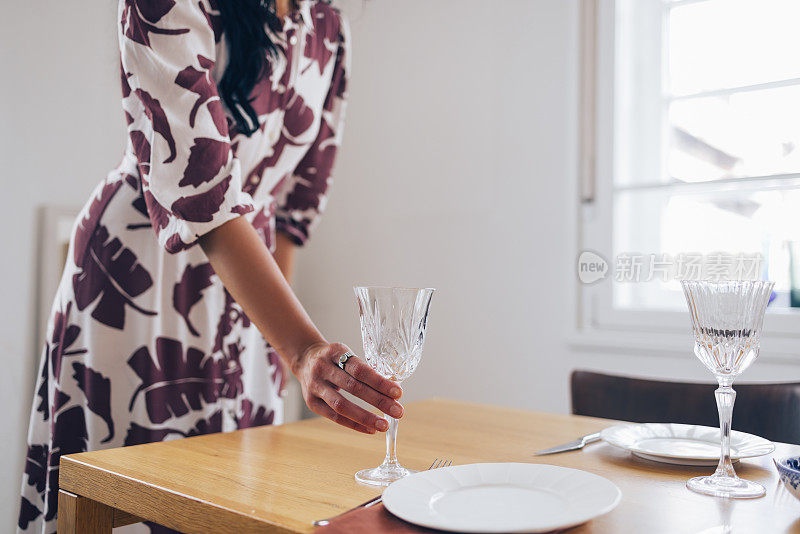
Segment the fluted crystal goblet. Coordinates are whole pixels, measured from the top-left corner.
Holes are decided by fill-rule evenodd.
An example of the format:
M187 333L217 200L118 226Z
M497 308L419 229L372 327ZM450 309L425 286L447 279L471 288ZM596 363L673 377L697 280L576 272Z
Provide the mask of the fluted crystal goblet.
M751 498L763 496L766 490L762 485L739 478L734 471L730 455L730 439L732 415L736 393L731 387L736 377L754 362L759 353L761 334L764 316L774 284L766 281L682 281L683 291L689 308L695 340L694 352L697 357L714 375L720 387L715 391L721 431L721 457L714 475L691 478L687 483L688 488L697 492L714 496L736 498Z
M431 297L435 291L430 288L364 287L354 287L358 305L365 358L367 363L382 376L399 384L414 372L420 361L424 344ZM367 484L384 486L415 472L400 465L396 455L396 447L398 420L386 415L389 425L386 435L386 455L382 464L375 468L358 471L355 476L358 481Z

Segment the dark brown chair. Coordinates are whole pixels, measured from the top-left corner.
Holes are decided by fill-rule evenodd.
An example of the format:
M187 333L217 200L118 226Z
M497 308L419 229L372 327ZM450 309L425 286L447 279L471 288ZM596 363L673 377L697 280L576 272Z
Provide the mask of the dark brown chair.
M718 426L718 418L714 392L717 386L710 384L674 382L641 379L577 370L571 374L572 414L639 422L666 422ZM770 440L796 444L800 444L800 383L748 384L734 385L737 394L733 415L733 429L758 435Z

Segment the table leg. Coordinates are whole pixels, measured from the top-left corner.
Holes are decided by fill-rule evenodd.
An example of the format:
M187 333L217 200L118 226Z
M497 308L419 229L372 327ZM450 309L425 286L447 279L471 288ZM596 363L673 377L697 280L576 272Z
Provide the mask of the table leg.
M104 504L60 489L58 501L57 534L111 534L114 520L114 509Z

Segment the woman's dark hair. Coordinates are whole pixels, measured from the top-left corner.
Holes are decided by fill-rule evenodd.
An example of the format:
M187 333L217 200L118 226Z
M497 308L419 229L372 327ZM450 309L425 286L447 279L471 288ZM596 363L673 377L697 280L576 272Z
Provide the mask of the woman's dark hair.
M250 137L258 128L258 117L250 101L250 95L256 83L269 67L269 59L277 56L278 50L267 30L279 31L283 24L276 14L275 0L217 0L217 6L220 11L228 48L226 68L219 84L220 96L234 117L238 131Z

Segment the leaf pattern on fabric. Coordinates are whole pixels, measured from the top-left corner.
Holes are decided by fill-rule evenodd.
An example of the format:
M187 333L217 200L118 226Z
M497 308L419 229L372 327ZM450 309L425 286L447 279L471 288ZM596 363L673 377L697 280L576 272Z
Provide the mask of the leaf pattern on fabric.
M110 238L107 227L100 225L93 230L91 237L87 238L88 246L81 252L76 250L75 261L80 271L73 275L73 287L77 309L82 310L100 298L91 315L98 321L113 328L122 329L125 324L126 307L130 307L143 315L156 315L155 311L145 310L132 300L143 293L153 285L150 274L139 262L132 250L123 246L118 237Z
M84 216L79 223L74 238L74 242L73 261L78 265L80 265L96 228L99 224L102 216L111 200L123 185L121 181L105 182L98 195L93 198Z
M223 33L224 24L222 18L217 9L216 3L212 0L210 3L215 12L211 12L207 10L202 2L198 2L199 8L204 15L209 25L213 30L215 43L219 43Z
M64 311L56 311L54 315L52 334L49 346L50 353L49 358L53 377L57 379L61 377L61 368L63 356L73 356L86 353L88 349L70 349L80 335L81 329L78 325L69 324L69 320L72 308L72 302L68 302Z
M167 428L163 429L159 428L150 428L139 425L135 422L132 422L128 429L124 443L124 446L129 446L162 441L170 434L175 432L174 430Z
M315 6L312 9L312 16L323 18L321 24L315 26L315 32L309 32L306 36L306 44L304 48L304 56L314 61L318 66L320 76L339 47L340 35L340 24L332 16L325 17L326 13Z
M273 369L271 377L273 383L276 387L280 388L283 378L283 363L280 357L275 350L270 347L267 354L268 360L270 365Z
M79 388L83 391L86 396L88 408L102 419L108 426L108 436L101 441L101 443L108 443L114 436L114 424L111 411L111 381L98 372L79 362L73 362L74 377Z
M251 195L255 195L266 171L270 166L270 157L265 157L255 166L253 168L248 175L242 188L244 192Z
M284 127L289 135L296 138L310 129L315 121L315 113L306 103L304 99L295 91L291 89L289 101L284 118Z
M239 341L229 344L227 350L224 354L224 359L219 361L222 366L222 382L219 391L219 396L224 398L235 399L243 390L243 385L242 378L243 370L241 364L240 357L243 351L243 347Z
M60 455L51 454L48 476L47 490L43 512L45 521L55 520L57 512L58 497L59 467ZM75 451L79 453L84 451Z
M49 521L55 517L57 511L59 463L61 455L73 454L86 451L88 435L83 408L79 406L75 406L58 413L54 416L52 449L49 456L48 491L46 502L46 509L45 520Z
M223 202L233 176L230 175L206 191L195 195L182 197L175 201L170 208L171 212L182 219L192 222L210 222L218 211ZM248 211L253 211L251 207Z
M18 519L18 527L23 530L27 529L30 522L41 516L41 511L28 500L24 496L21 499L20 513Z
M49 419L48 393L49 395L49 359L50 347L49 343L45 342L45 348L42 356L43 360L41 366L41 370L39 378L39 386L36 391L36 395L40 400L39 404L36 408L36 411L42 413L43 420L46 421Z
M282 184L283 188L290 188L284 194L283 207L278 210L276 216L276 227L295 239L296 244L302 244L308 237L310 229L315 217L319 212L328 187L337 148L335 133L327 122L323 121L316 139L300 162L291 181L287 184Z
M189 437L209 434L212 433L217 433L222 431L222 411L217 411L206 420L201 420L184 436Z
M149 214L143 192L132 202L132 207L138 212L149 220Z
M273 423L275 414L273 410L269 410L264 406L259 406L255 412L253 402L249 399L243 399L241 405L241 415L236 418L237 428L241 429L259 426L269 425Z
M126 73L124 69L120 57L120 77L121 81L122 93L123 98L127 98L131 93L131 88L128 80L132 74ZM130 120L129 124L132 122Z
M202 70L189 66L179 72L175 80L176 84L198 95L189 115L189 125L194 129L197 113L202 105L209 101L208 108L218 132L222 135L227 135L228 131L224 111L221 106L214 82L211 78L210 71L214 66L214 61L198 53L197 60Z
M274 226L273 219L275 206L273 201L269 207L262 207L253 218L251 222L252 225L268 249L272 250L274 244L273 242Z
M52 408L52 411L55 412L59 411L71 398L70 396L62 391L57 389L55 392L54 397Z
M148 118L151 122L153 130L164 138L170 150L170 154L162 163L167 164L175 160L177 154L176 145L167 116L159 101L151 96L147 91L137 88L134 92L143 104L145 113Z
M155 198L149 190L144 190L143 195L145 202L151 221L155 229L165 229L168 225L172 214L162 206Z
M53 445L51 453L51 466L59 464L52 460L54 455L62 456L60 455L72 454L85 451L87 443L88 436L84 413L82 406L77 405L57 413L54 423L53 430Z
M121 23L124 35L133 41L146 46L151 46L150 34L175 35L189 33L190 29L168 29L158 28L155 24L175 6L174 0L125 0L125 6L122 14Z
M211 277L215 274L213 267L208 263L204 263L193 266L187 264L179 282L174 285L173 290L173 307L184 320L189 330L197 338L200 334L192 324L189 317L192 307L202 299L202 291L212 285Z
M181 237L178 233L173 233L166 241L165 246L165 250L170 253L173 254L186 250L192 247L193 243L185 243Z
M124 176L124 181L133 191L140 192L140 183L137 176L132 175L134 174L126 173Z
M156 361L154 361L148 348L144 346L137 350L128 360L128 364L143 382L134 392L128 409L132 411L140 392L144 394L146 410L150 421L159 424L164 422L171 417L177 417L187 414L190 410L201 410L203 405L216 401L222 381L218 363L198 349L189 346L184 353L182 341L164 337L158 337L155 342Z
M125 304L146 315L154 315L155 312L144 310L133 303L132 299L147 290L152 284L149 273L137 262L134 254L127 248L123 248L119 239L115 238L108 242L108 230L99 223L102 216L111 200L123 185L124 181L106 182L97 196L93 199L75 231L73 260L79 270L73 275L72 282L76 305L82 311L102 294L100 301L92 313L93 317L104 324L121 329L124 325ZM60 357L57 362L50 362L60 370Z
M279 89L276 93L271 78L264 77L256 82L251 94L256 96L251 103L255 112L259 116L267 115L281 108L285 97L286 86L282 84L278 85ZM235 124L229 124L228 129L232 138L239 133ZM258 126L259 131L264 132L266 125L266 121Z
M319 198L326 192L328 185L328 178L332 175L333 165L333 158L337 149L335 142L335 134L329 125L324 122L320 125L320 130L316 139L298 166L296 175L304 180L298 181L286 201L298 210L305 210L319 207Z
M153 428L145 427L133 422L129 428L124 442L125 446L135 445L162 441L167 437L171 435L175 435L183 437L189 437L220 432L222 431L222 411L218 410L211 415L208 419L200 419L193 428L187 432L172 428Z
M27 484L35 487L37 492L41 494L45 489L47 480L49 449L44 445L28 445L24 472L27 477Z
M206 107L216 129L221 135L230 135L230 130L227 116L223 107L222 102L219 98L211 99L207 101Z
M150 171L151 146L145 134L139 130L129 130L129 136L131 140L132 146L140 161L139 166L140 172L145 176L149 175Z
M182 186L192 185L198 187L204 183L212 181L227 164L230 154L229 143L208 138L195 138L194 143L190 150L189 159L181 180L177 185Z
M252 170L248 175L246 182L242 189L246 193L254 195L267 169L275 167L282 155L286 147L291 146L297 146L300 144L287 137L282 131L277 142L272 146L272 154L262 159L258 164L254 166Z
M234 324L241 322L242 328L248 328L251 324L249 319L245 313L241 310L227 290L225 290L225 305L217 326L217 332L215 337L215 341L212 352L222 351L226 337L233 331Z

